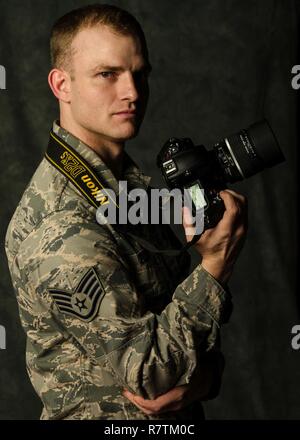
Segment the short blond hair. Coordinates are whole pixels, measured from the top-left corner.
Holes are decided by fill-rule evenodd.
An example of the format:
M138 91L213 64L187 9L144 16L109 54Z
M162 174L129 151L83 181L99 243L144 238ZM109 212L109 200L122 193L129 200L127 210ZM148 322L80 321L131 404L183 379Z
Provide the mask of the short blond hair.
M133 15L126 11L118 7L105 4L95 4L82 7L69 12L56 21L52 28L50 40L50 52L52 68L63 68L67 69L71 67L72 53L72 41L80 30L98 25L105 25L111 28L118 33L124 35L131 35L140 42L142 51L145 61L149 63L147 46L144 33L139 23Z

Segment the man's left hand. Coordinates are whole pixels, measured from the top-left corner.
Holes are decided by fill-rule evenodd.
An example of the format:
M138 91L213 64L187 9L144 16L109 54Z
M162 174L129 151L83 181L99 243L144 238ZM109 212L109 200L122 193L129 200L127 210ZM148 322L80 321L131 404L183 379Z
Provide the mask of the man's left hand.
M213 370L211 364L205 364L204 362L198 370L198 374L196 374L188 385L183 385L175 387L154 399L145 399L142 397L132 393L127 390L123 390L123 395L147 415L159 415L166 412L178 411L182 409L197 400L205 400L211 388L214 378Z
M173 411L177 411L181 409L186 406L194 400L191 398L190 385L182 385L174 388L162 395L153 400L145 399L128 391L129 390L124 390L123 395L147 415L158 415L167 412Z

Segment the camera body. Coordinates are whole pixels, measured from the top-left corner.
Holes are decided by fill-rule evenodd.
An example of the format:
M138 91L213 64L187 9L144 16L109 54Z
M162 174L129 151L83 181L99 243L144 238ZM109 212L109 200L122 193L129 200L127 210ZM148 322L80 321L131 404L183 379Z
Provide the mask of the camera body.
M157 157L157 164L160 168L169 189L178 188L182 190L187 190L192 202L192 214L195 216L199 214L204 216L204 230L216 226L222 217L225 209L223 202L218 193L227 187L227 183L235 183L251 176L261 171L267 167L271 167L283 161L284 157L273 132L267 121L263 120L252 125L226 138L215 144L212 150L207 150L203 145L195 146L190 138L170 138L164 145Z

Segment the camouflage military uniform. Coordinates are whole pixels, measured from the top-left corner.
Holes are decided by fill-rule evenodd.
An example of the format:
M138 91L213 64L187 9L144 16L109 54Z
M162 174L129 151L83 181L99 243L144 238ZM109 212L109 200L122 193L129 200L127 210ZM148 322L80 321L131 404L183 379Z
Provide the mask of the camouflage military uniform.
M202 354L219 351L219 327L227 319L231 304L230 296L200 265L188 276L189 261L184 257L171 257L145 252L139 243L118 232L110 225L99 225L95 219L96 208L90 205L74 185L44 158L32 178L10 222L6 237L6 251L13 283L17 296L22 325L27 335L26 360L30 379L44 406L41 419L159 419L191 417L191 408L160 416L147 416L121 394L125 388L144 397L153 398L175 386L189 383ZM53 131L75 149L93 168L107 186L118 192L118 182L96 153L86 145L54 123ZM144 238L161 248L175 247L175 237L169 226L144 225L140 231ZM124 177L128 182L128 188L148 186L149 181L126 154ZM201 403L193 407L200 415Z

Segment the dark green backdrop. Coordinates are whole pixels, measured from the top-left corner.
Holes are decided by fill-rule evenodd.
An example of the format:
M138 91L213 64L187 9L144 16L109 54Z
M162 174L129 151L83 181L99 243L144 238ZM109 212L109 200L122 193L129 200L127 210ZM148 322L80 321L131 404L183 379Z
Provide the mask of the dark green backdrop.
M297 52L297 27L296 0L209 0L163 1L129 0L110 2L127 9L139 19L146 33L153 67L150 84L151 97L145 122L139 136L128 144L128 151L146 172L154 175L154 183L161 183L155 164L155 157L163 142L170 136L189 136L197 143L209 144L265 116L270 120L288 162L234 186L249 197L250 225L248 239L231 281L235 307L230 323L223 328L223 348L227 363L220 397L205 405L207 417L215 419L290 419L299 417L300 352L291 348L291 328L300 323L296 273L297 245L297 99L300 92L291 88L291 67L300 62ZM50 28L54 20L69 10L91 2L74 0L22 1L13 0L8 2L0 0L0 64L5 66L7 75L7 90L0 90L1 239L0 324L7 328L7 349L0 351L0 419L32 419L40 417L40 404L26 375L25 362L25 339L20 325L15 297L11 285L3 247L6 228L23 191L45 150L50 126L57 113L56 101L47 86L47 73L49 68L48 39Z

